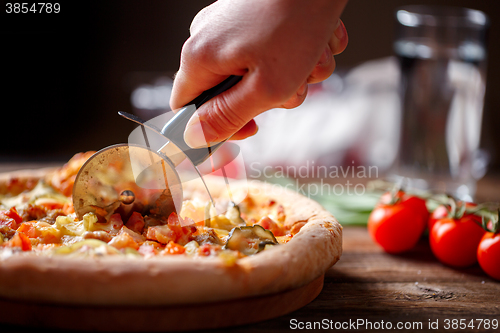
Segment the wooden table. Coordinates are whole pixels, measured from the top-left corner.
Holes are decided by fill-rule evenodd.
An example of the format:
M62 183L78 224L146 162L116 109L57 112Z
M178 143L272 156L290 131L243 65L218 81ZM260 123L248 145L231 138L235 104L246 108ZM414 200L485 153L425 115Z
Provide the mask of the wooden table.
M500 332L500 325L497 330L484 328L484 322L480 329L477 328L481 319L496 320L500 321L500 282L491 279L484 274L478 266L465 269L453 269L442 265L433 256L426 239L422 239L412 251L402 255L390 255L383 252L370 238L365 227L344 227L344 252L339 262L326 273L323 290L315 300L301 309L282 317L255 324L219 330L216 332L289 332L303 324L319 322L341 331L376 332L386 332L389 324L393 326L389 331L414 332ZM487 200L499 200L499 177L490 177L479 182L478 197ZM466 325L474 324L474 329L468 327L461 329L445 328L448 320L450 327L455 319L459 325L461 318ZM0 332L33 332L32 329L2 326ZM429 329L429 323L436 325L438 329ZM397 324L403 325L403 329L397 329ZM11 171L3 169L0 164L0 171Z
M498 330L472 329L461 330L445 329L445 319L464 319L468 325L473 318L475 326L479 323L478 319L500 320L500 282L492 280L484 274L478 266L459 270L445 267L434 258L427 241L423 238L415 249L403 255L388 255L373 243L364 227L345 227L344 232L344 252L339 262L326 273L323 291L313 302L301 309L290 314L273 320L235 329L228 329L227 332L280 332L290 331L292 319L304 322L328 320L339 325L360 320L370 321L374 325L372 330L361 324L356 331L386 331L374 329L377 324L391 322L394 328L390 331L415 332L431 331L436 332L458 331L463 332L500 332L500 322ZM408 325L422 324L421 328L394 330L398 322ZM429 321L434 323L438 320L439 330L429 330ZM338 331L348 331L342 328Z

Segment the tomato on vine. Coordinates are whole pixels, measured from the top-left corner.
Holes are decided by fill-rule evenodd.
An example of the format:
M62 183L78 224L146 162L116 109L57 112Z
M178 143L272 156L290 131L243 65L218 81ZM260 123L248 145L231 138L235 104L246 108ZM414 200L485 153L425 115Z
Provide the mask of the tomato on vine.
M481 218L467 211L467 205L463 202L456 202L452 199L447 207L446 205L447 213L433 223L429 236L429 240L432 252L436 256L438 260L447 265L457 267L465 267L473 265L477 262L477 249L482 237L486 232L481 225Z
M480 265L484 272L490 276L495 279L500 280L500 233L487 232L482 238L478 247L477 252L477 258Z
M387 253L400 253L409 250L415 246L425 229L429 215L426 206L425 200L407 194L402 191L398 191L394 193L387 193L382 196L380 201L370 215L368 221L368 229L372 239L382 247Z
M432 229L432 228L437 221L441 219L445 218L450 214L449 210L450 208L445 205L441 204L433 211L432 212L429 218L428 223L428 227L429 233ZM472 209L477 206L476 204L468 202L466 202L465 207L468 208ZM474 215L473 215L475 219L476 219L478 223L481 223L481 217Z
M486 209L482 211L482 225L486 232L486 233L481 240L477 250L477 255L478 261L483 271L493 278L499 280L500 280L500 226L499 222L500 214L500 210L497 205L496 213ZM483 204L483 206L487 206L487 204Z

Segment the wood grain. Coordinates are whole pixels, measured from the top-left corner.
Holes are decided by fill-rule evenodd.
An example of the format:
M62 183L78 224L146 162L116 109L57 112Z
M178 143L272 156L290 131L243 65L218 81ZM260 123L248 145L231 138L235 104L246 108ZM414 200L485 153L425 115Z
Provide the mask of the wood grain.
M372 242L365 227L346 227L344 231L344 253L339 262L327 272L323 291L317 299L304 308L277 319L224 332L290 332L290 321L294 319L305 321L320 321L324 319L340 322L362 319L373 322L390 321L396 326L396 322L422 322L422 328L414 332L496 332L492 329L444 330L445 319L482 319L496 319L500 321L500 283L486 276L478 266L459 270L443 266L433 256L426 240L422 240L415 249L404 255L390 255L385 253ZM428 329L429 321L439 320L439 330ZM358 329L364 332L380 332L382 330ZM412 330L404 329L400 332L412 332ZM393 328L394 333L400 331Z

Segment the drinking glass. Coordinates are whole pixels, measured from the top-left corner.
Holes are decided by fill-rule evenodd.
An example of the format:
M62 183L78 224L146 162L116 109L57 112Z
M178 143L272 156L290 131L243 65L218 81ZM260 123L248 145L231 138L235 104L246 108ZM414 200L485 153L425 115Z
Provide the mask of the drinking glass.
M484 96L485 92L486 48L487 17L482 11L456 7L445 7L416 5L403 7L396 10L396 33L394 43L394 49L400 62L401 74L400 94L402 111L399 153L394 173L398 177L405 177L406 185L412 188L449 193L463 200L472 200L475 192L477 178L482 176L484 169L484 156L479 149Z

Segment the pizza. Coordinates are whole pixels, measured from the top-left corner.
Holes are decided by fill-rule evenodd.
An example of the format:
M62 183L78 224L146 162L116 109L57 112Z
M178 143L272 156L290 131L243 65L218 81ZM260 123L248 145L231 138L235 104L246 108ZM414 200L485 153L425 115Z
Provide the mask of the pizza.
M71 194L76 175L81 166L93 153L76 154L67 164L56 170L27 171L2 175L0 179L0 298L4 299L56 304L116 306L156 306L205 303L267 295L304 286L319 277L340 258L342 251L342 228L332 215L315 202L290 190L282 188L277 192L275 186L260 182L247 182L245 199L237 205L222 198L225 185L223 181L210 178L212 193L217 204L227 206L224 213L217 213L202 188L194 186L184 188L184 200L181 211L166 217L133 212L125 218L119 214L113 214L104 220L92 212L85 214L81 220L77 218L72 205Z

